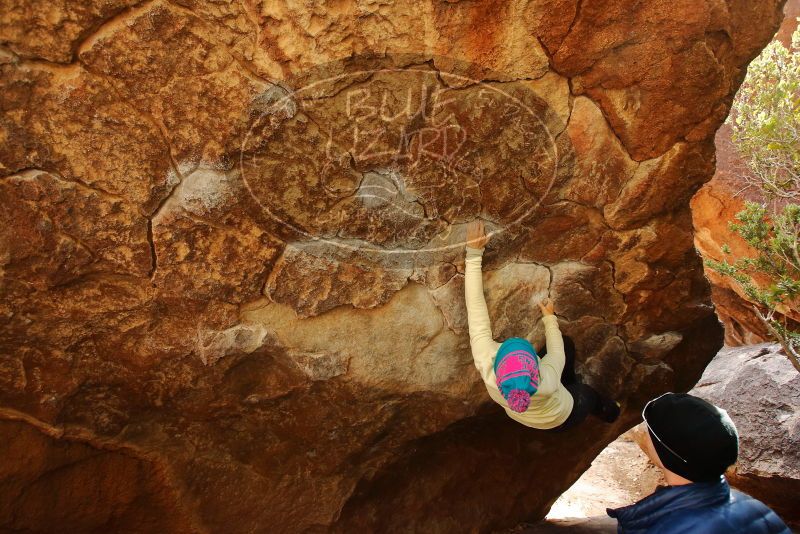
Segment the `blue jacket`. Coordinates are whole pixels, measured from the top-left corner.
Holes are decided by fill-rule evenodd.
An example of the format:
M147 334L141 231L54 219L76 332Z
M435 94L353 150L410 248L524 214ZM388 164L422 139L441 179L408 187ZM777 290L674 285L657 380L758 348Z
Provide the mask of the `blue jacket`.
M659 488L651 495L630 506L607 510L608 515L618 520L618 533L631 534L637 533L658 534L728 534L732 533L753 534L791 534L790 530L774 512L761 502L740 492L731 489L724 477L717 481Z

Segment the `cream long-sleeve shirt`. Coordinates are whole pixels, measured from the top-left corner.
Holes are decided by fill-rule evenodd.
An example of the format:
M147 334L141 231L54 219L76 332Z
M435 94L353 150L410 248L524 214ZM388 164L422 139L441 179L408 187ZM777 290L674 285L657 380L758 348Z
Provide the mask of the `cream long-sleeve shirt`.
M465 294L471 347L475 365L479 372L492 399L504 408L509 417L527 426L540 429L548 429L556 427L565 421L571 412L573 405L573 398L561 383L560 379L565 363L565 358L563 342L556 317L552 315L543 316L547 349L547 355L540 360L540 380L537 392L531 397L528 409L521 413L512 411L497 386L494 365L495 358L500 345L493 340L489 316L483 290L482 275L482 256L484 249L466 248L465 275Z

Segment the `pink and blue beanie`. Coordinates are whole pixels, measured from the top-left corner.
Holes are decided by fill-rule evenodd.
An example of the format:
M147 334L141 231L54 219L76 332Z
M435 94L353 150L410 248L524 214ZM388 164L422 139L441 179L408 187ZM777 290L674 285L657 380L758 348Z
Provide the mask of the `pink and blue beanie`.
M509 338L500 345L494 363L494 367L498 388L512 410L520 413L526 411L529 405L531 395L536 393L539 383L539 358L534 348L527 340L520 338Z

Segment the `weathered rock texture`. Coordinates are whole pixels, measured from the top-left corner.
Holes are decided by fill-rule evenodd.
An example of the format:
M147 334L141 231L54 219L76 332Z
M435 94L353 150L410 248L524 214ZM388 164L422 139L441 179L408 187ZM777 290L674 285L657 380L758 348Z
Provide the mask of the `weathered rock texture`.
M3 439L0 526L13 530L220 532L461 532L503 527L541 516L609 441L636 419L644 399L664 390L688 390L723 342L695 248L688 199L713 174L714 138L748 63L770 39L781 19L782 1L444 2L215 3L190 0L96 3L3 0L0 177L0 399ZM520 335L542 343L536 299L553 295L564 331L575 338L583 377L624 403L624 416L610 428L591 421L566 435L535 431L513 423L489 400L471 361L463 304L463 226L480 216L495 233L485 259L489 305L497 337Z
M692 393L725 408L737 426L740 436L740 451L738 463L728 471L728 477L732 484L769 504L788 522L800 525L800 377L778 345L766 343L744 347L729 348L722 350L707 368Z
M703 257L719 261L726 259L731 262L744 257L756 257L758 253L736 234L729 229L729 223L735 219L735 215L744 208L744 201L765 202L757 188L747 187L750 174L745 161L740 157L732 139L732 128L726 123L716 132L716 169L713 178L698 191L691 201L696 247ZM752 305L738 284L706 268L706 274L712 285L712 298L718 314L725 327L725 343L732 346L760 343L770 339L770 334L753 310ZM785 18L774 38L786 47L790 46L792 34L797 26L797 20L800 15L800 0L788 0L784 7ZM786 316L791 320L800 321L800 310L790 310ZM729 246L732 254L726 255L721 251L724 244Z

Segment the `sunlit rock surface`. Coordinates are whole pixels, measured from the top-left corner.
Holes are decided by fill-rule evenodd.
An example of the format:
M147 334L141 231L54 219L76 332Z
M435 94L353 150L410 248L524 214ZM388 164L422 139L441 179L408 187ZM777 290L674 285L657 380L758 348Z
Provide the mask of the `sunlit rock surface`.
M745 163L739 156L731 140L731 127L725 123L716 134L717 166L714 178L700 189L691 200L692 215L695 228L695 244L702 257L719 261L726 260L731 263L741 258L755 258L759 253L747 244L736 232L731 231L730 224L745 206L745 201L763 203L766 199L754 188L749 186L745 178L749 173ZM743 289L734 281L706 267L706 274L712 285L712 297L717 313L725 327L725 343L734 346L760 343L771 339L769 331L756 314ZM800 321L800 310L786 308L786 318ZM765 277L759 277L758 281L763 284L770 283ZM731 254L725 254L722 248L726 244Z
M767 201L753 184L751 174L744 159L740 156L732 139L732 127L726 123L717 132L715 137L716 153L716 169L713 178L696 193L691 202L692 213L695 230L695 244L702 257L719 261L725 259L731 263L741 258L757 256L757 251L751 247L736 233L729 228L737 213L743 209L745 201L762 203ZM729 278L724 277L710 269L706 269L706 274L712 285L712 297L717 313L725 327L725 345L737 346L764 342L771 339L769 331L753 310L753 306L740 286ZM791 36L797 26L800 15L800 0L788 0L784 6L784 19L773 40L781 42L787 48L791 46ZM786 318L800 323L800 310L786 308ZM727 245L732 253L728 256L722 250L723 245ZM773 206L780 208L780 201L770 201ZM761 283L768 283L767 279L757 279Z
M13 530L216 532L481 532L541 516L609 441L636 419L645 399L660 391L689 389L723 341L693 240L688 200L713 173L714 137L749 61L768 42L781 20L781 1L593 3L575 1L286 4L282 2L217 4L186 0L96 4L10 0L0 14L0 174L0 414L3 438L0 526ZM478 217L486 221L493 238L485 256L486 289L496 337L525 336L542 345L537 299L554 296L563 331L575 339L584 380L623 402L624 415L614 427L591 421L564 435L532 430L512 422L488 399L470 356L463 303L463 244L465 224Z

